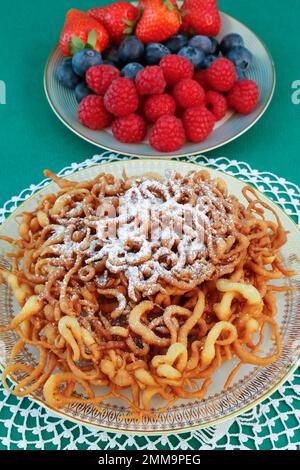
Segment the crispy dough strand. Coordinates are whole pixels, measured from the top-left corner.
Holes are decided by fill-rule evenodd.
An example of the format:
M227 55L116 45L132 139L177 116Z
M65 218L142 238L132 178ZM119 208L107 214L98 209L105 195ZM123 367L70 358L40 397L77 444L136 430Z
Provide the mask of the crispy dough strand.
M7 326L0 326L0 332L14 331L19 337L12 349L10 361L2 376L4 386L8 390L7 375L21 377L12 392L19 396L24 396L43 388L44 398L52 408L61 408L71 403L90 404L100 409L103 400L114 397L125 401L132 415L123 417L142 420L145 415L156 420L180 398L202 400L215 373L225 361L238 358L239 362L230 373L224 385L226 390L242 364L267 365L277 360L282 350L276 315L276 292L286 292L295 288L288 286L271 286L270 280L290 277L295 273L286 267L279 251L286 241L287 236L275 211L260 199L253 188L246 187L242 190L248 206L242 205L236 197L229 195L224 180L212 178L208 170L193 171L184 176L174 172L163 178L153 174L147 176L118 178L102 172L89 181L70 181L46 170L44 175L51 178L60 188L56 194L46 194L39 199L35 210L21 214L17 219L19 226L19 241L1 234L0 238L12 246L8 259L11 269L0 268L0 283L6 283L20 305L20 311ZM151 202L151 209L158 207L168 219L160 239L151 240L152 223L146 213ZM266 357L259 356L267 327L271 328L271 339L276 343L277 352ZM34 366L20 363L23 349L30 345L39 351L39 362ZM150 408L155 395L166 401L153 412ZM94 387L108 386L109 393L96 395ZM180 209L191 211L191 223L186 223ZM120 208L125 201L130 208L125 217ZM135 226L135 210L141 213L141 219ZM132 399L121 393L130 388ZM107 237L112 227L118 231ZM82 397L78 396L78 387L82 389Z
M265 323L269 323L273 332L277 349L277 352L267 357L260 357L252 353L245 350L239 340L235 340L233 343L233 347L235 352L242 362L245 363L263 366L267 366L275 361L280 357L282 350L278 328L278 326L273 319L268 317L264 317Z
M145 343L160 346L167 346L171 340L158 337L152 330L150 330L147 326L141 322L142 316L153 308L153 303L149 301L144 301L140 303L140 304L133 308L129 315L128 323L131 330L136 334L142 337L142 338Z

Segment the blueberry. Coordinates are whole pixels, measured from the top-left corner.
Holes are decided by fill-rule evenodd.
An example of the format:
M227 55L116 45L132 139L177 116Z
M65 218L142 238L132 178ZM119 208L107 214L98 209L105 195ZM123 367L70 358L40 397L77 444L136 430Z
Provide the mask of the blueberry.
M186 58L187 59L194 65L195 69L199 69L203 63L205 58L205 55L202 49L190 46L184 46L178 53L178 55Z
M84 77L87 70L93 66L102 64L103 62L102 57L100 53L94 50L90 49L84 49L73 55L72 61L72 66L75 73L80 76Z
M126 65L121 71L121 76L128 78L132 80L135 80L136 77L139 72L144 68L141 64L133 62Z
M78 84L75 89L75 96L78 103L79 103L87 96L94 94L93 91L89 89L85 82L82 82Z
M159 43L148 43L145 49L144 59L147 65L155 65L159 64L160 60L171 53L169 49L164 45Z
M104 63L111 65L113 65L118 68L120 67L119 55L118 54L118 49L113 46L109 45L108 48L103 51L102 56L104 60Z
M202 49L206 55L211 54L212 52L212 43L210 38L206 36L201 35L197 35L192 38L189 41L188 45L194 47Z
M240 35L236 33L232 33L227 35L222 39L220 46L221 51L223 55L226 55L229 50L235 47L240 46L244 46L244 41L241 35Z
M244 70L243 71L240 67L236 67L236 71L238 79L239 80L243 80L247 78L245 73Z
M215 55L209 54L211 55L206 56L201 66L201 69L205 69L209 68L209 67L218 57L215 56Z
M252 54L249 50L242 46L237 46L239 47L235 47L229 51L226 55L227 58L243 70L247 70L251 64L253 59Z
M210 37L211 43L212 43L212 47L211 54L216 55L214 56L218 56L220 51L220 45L218 41L213 37Z
M171 52L172 53L176 54L180 49L187 45L188 41L188 39L185 35L181 34L176 34L167 40L165 43L166 46Z
M123 40L119 48L118 56L119 54L119 60L124 64L132 62L139 62L142 60L144 52L144 45L139 39L134 36L129 36Z
M77 75L73 71L71 59L64 59L62 63L59 66L57 72L57 77L58 79L62 84L64 86L71 89L74 89L79 82L80 84L81 78Z

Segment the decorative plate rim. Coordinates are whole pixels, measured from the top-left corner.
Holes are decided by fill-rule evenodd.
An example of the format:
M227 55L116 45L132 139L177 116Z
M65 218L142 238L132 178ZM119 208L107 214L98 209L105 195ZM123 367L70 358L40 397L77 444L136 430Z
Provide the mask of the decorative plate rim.
M40 405L45 409L63 418L91 428L119 434L125 433L137 435L180 434L220 424L234 418L247 411L253 408L274 393L288 378L297 368L300 364L300 355L298 357L281 379L277 383L272 386L272 388L250 403L227 415L207 422L193 425L185 428L153 430L133 430L121 427L117 429L109 427L99 424L91 423L68 414L67 411L63 411L52 407L39 398L29 394L27 397ZM56 184L46 178L44 186L35 192L16 207L0 226L0 233L4 230L6 225L13 217L17 209L19 210L32 199L37 197L45 188ZM229 178L240 183L244 183L242 180L219 169L211 168L195 162L183 161L184 164L193 167L197 166L200 169L212 170L221 176L225 174ZM288 214L274 201L261 191L255 188L256 192L261 195L273 204L282 214L284 218L292 222L300 237L300 228ZM104 163L95 163L88 167L73 172L72 174L83 173L91 168L104 167L108 165L120 165L120 161L114 161L110 162L104 161ZM129 164L143 164L146 160L124 159L124 163ZM9 378L13 383L17 383L17 381L9 376ZM4 366L0 360L0 369L3 370ZM175 163L180 163L181 161L174 160ZM67 174L62 177L72 176ZM150 157L148 161L154 161Z
M267 46L256 33L242 22L231 15L224 12L220 14L237 22L253 34L261 44L265 50L269 58L272 70L272 86L268 97L265 102L263 107L253 121L245 125L241 130L222 142L217 144L208 146L204 148L188 152L187 153L184 145L181 153L176 154L176 157L191 156L198 154L200 150L201 153L208 152L221 147L235 140L251 129L262 117L267 110L272 100L275 91L276 83L276 72L274 60ZM84 140L99 148L114 152L120 152L119 148L110 147L102 143L101 144L92 139L73 127L60 113L56 107L50 95L48 84L49 66L53 57L59 48L59 44L56 45L49 56L44 69L43 84L46 97L49 104L54 113L63 124L72 132ZM126 151L126 154L130 156L134 156L145 159L152 159L163 158L165 159L172 158L173 155L167 154L154 154L148 153L142 155L134 152Z

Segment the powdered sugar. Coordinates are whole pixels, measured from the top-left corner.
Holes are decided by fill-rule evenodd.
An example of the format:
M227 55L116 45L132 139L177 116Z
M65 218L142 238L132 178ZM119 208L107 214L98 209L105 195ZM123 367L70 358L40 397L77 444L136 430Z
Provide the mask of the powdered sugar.
M217 194L215 188L203 181L196 190L189 179L180 177L174 172L168 172L163 182L147 179L141 179L134 182L131 188L120 195L118 206L106 211L105 217L100 217L96 224L96 235L103 248L86 260L87 264L106 258L106 269L112 273L124 273L128 281L128 292L131 299L136 300L136 290L146 293L163 290L164 283L176 286L183 286L187 283L195 284L205 280L212 270L207 258L209 253L208 246L212 247L215 234L214 225L216 221L222 224L226 233L230 224L230 214Z
M202 177L196 171L184 177L174 172L167 172L163 181L146 178L135 179L126 191L120 182L118 197L105 196L102 191L97 197L93 194L93 206L89 206L84 200L88 195L86 190L79 194L74 191L74 200L69 196L67 207L53 216L55 223L48 228L47 254L59 255L66 266L73 266L75 260L79 258L81 264L92 268L100 262L104 269L94 277L99 288L109 286L110 278L122 274L127 280L129 297L136 302L138 292L145 296L165 291L166 285L179 289L190 289L211 277L215 269L217 254L222 248L227 238L232 235L234 228L231 199L220 191L216 182Z

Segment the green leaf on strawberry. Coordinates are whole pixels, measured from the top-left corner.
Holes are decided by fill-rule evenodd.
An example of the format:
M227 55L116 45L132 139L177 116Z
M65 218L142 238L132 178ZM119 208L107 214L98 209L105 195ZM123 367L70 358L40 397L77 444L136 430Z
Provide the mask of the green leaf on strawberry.
M135 21L137 23L140 19L142 15L143 11L143 7L141 5L137 7L138 9L138 14Z
M168 0L164 0L163 3L166 7L167 5L168 11L172 12L170 11L172 11L176 9L177 8L173 6L175 5L171 5L173 4Z
M131 35L133 32L136 25L138 21L141 17L142 13L142 6L138 7L138 14L135 20L133 20L123 19L123 23L129 27L123 30L125 31L123 33L126 35Z
M135 23L135 21L127 20L128 19L123 19L123 21L126 25L131 26L133 26Z
M85 48L85 45L81 39L74 35L69 43L69 47L71 55L73 55L82 50Z
M89 32L87 41L88 45L90 45L92 49L95 48L97 41L97 34L96 30L93 30Z
M131 33L133 32L136 22L137 21L132 21L125 19L123 19L124 25L125 23L128 27L124 29L124 34L127 35L133 34Z
M131 35L133 31L133 28L131 27L127 27L129 28L124 29L124 32L123 30L124 35Z

